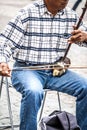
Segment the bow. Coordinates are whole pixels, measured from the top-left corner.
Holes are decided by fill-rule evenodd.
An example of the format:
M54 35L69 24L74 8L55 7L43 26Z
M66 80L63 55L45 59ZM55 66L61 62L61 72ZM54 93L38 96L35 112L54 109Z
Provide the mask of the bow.
M85 7L84 5L83 11L81 15L77 24L76 29L78 29L80 25L80 23L81 23L87 9L87 0L86 0ZM62 60L63 62L66 57L70 49L71 45L72 44L69 44L66 50L64 57L63 56Z

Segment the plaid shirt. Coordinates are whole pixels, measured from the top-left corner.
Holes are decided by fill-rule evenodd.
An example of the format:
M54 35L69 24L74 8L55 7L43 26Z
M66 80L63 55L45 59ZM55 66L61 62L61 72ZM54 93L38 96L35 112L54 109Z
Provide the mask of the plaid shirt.
M4 55L8 60L12 54L13 59L17 60L17 61L33 63L34 64L38 64L53 63L57 61L62 55L63 57L68 45L67 40L71 35L71 31L73 30L73 25L75 25L78 19L78 18L75 12L71 10L67 7L61 11L59 12L54 16L48 11L45 5L43 0L38 0L40 1L37 1L32 4L25 7L21 10L20 10L18 14L15 18L10 21L0 36L0 57L2 61ZM82 27L84 31L85 29L86 31L85 25Z

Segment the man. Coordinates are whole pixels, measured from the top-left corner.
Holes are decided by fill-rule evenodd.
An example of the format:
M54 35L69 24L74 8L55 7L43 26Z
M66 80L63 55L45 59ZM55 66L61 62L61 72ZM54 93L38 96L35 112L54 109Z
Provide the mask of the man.
M87 46L87 29L85 25L86 24L81 23L81 28L80 26L79 30L75 30L76 23L78 22L78 18L75 12L71 10L67 7L68 0L41 0L34 2L34 4L29 5L22 9L16 17L10 22L8 24L4 31L1 33L0 38L0 74L4 76L10 76L10 69L6 61L8 62L11 55L15 61L14 67L22 67L42 65L47 64L51 64L55 63L59 60L61 56L63 57L67 48L68 44L74 43L78 44L82 46ZM66 71L63 75L59 76L53 76L53 70L49 70L45 69L46 70L35 70L17 71L13 71L11 75L12 83L15 89L22 94L21 106L20 115L20 130L37 130L37 117L38 111L41 105L41 102L43 98L43 89L46 89L45 88L63 92L73 96L77 97L76 104L76 115L78 123L80 126L82 130L87 130L87 79L84 78L69 70Z

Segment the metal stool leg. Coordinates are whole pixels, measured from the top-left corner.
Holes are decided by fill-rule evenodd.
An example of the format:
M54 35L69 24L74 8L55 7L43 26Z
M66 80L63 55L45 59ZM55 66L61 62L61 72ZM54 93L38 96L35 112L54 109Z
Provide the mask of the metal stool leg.
M61 105L59 92L57 90L58 101L59 107L60 112L61 110Z
M6 85L7 95L8 105L9 117L10 117L11 129L14 130L13 122L13 118L12 114L11 105L9 92L9 89L8 80L6 76Z
M7 94L8 107L9 115L10 120L11 127L11 130L14 130L13 121L12 113L11 106L10 98L9 91L9 86L7 77L5 77L6 90ZM0 85L0 97L1 95L2 87L4 78L2 75ZM0 128L6 129L6 128L10 127L10 126L3 126Z
M0 98L1 96L2 87L3 81L3 76L1 76L0 85Z
M40 113L39 120L40 122L41 119L44 107L47 94L47 91L53 91L51 90L47 90L43 91L45 92L42 104ZM61 106L59 93L57 90L58 102L59 106L59 110L61 110Z
M43 100L40 113L39 120L40 122L42 115L44 106L46 98L47 92L48 91L45 91Z

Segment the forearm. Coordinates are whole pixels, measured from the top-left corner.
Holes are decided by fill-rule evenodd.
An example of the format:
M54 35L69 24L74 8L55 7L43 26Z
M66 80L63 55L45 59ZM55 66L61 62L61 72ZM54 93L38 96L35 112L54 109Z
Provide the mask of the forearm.
M6 40L5 39L0 37L0 62L4 62L9 61L10 57L12 53L10 48L9 45L4 45L7 44ZM3 40L2 41L2 39L3 39Z

